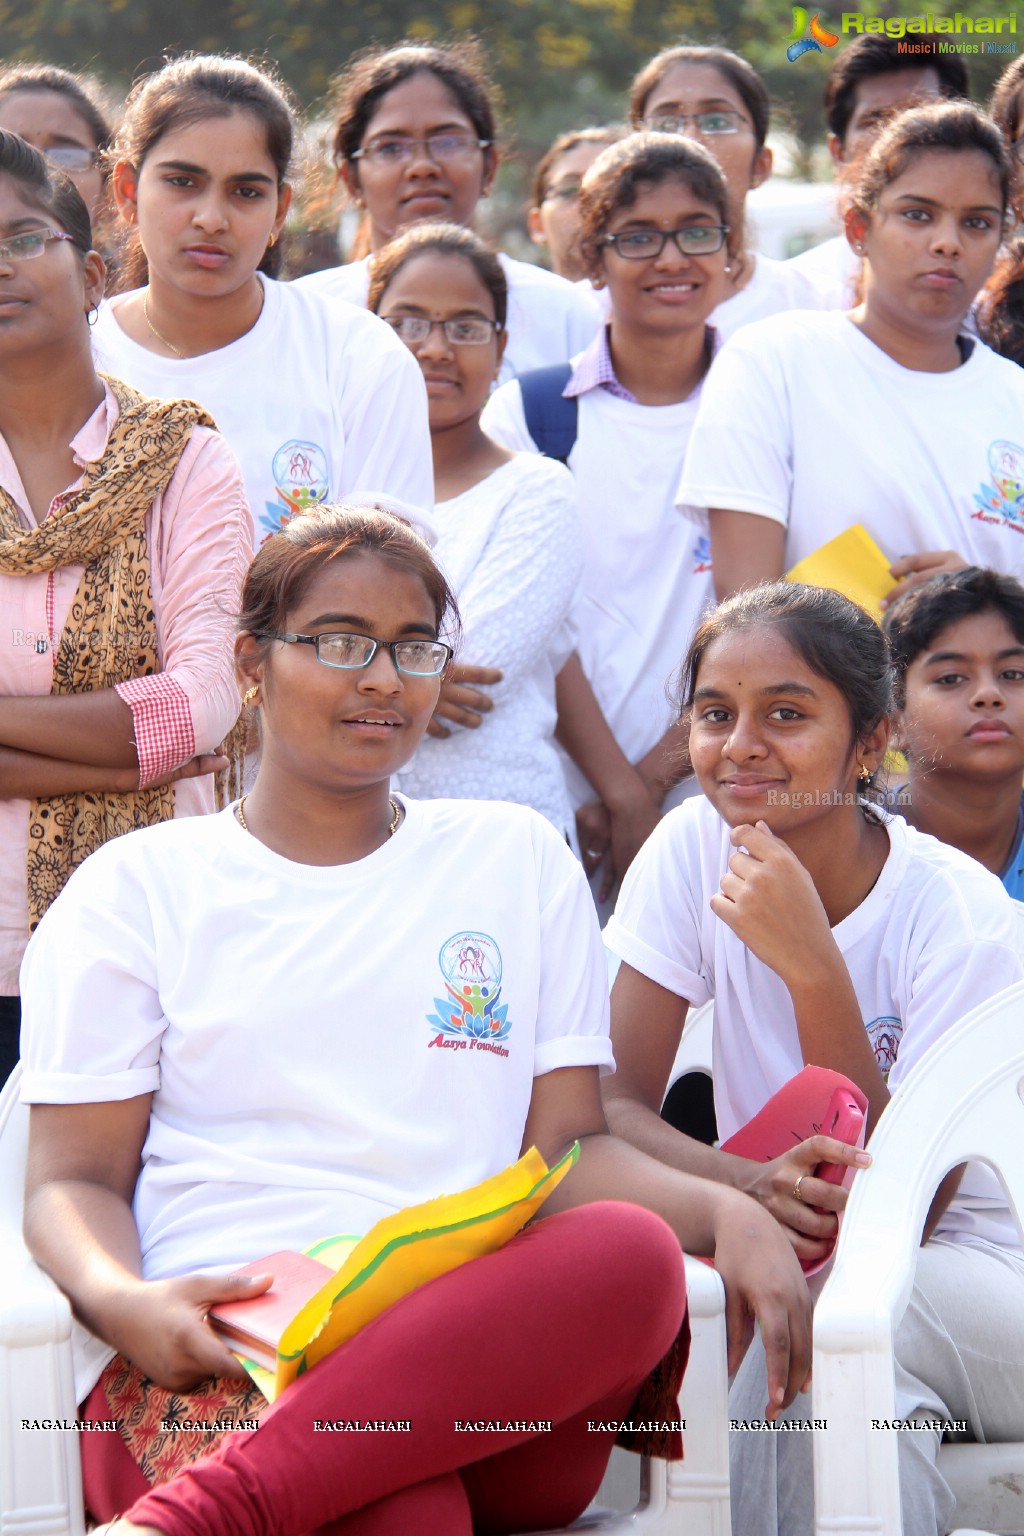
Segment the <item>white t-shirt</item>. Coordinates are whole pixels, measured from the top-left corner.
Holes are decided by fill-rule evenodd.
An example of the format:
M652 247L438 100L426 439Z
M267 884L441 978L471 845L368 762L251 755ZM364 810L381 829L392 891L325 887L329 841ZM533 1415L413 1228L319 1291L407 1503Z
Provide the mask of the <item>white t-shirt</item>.
M562 465L534 454L519 454L470 489L435 507L439 535L434 553L456 592L464 632L458 660L502 669L503 681L486 690L495 706L472 731L447 722L452 733L448 740L425 736L410 765L401 774L402 789L418 797L452 796L510 800L537 809L564 835L572 820L561 757L554 743L556 674L574 647L568 621L583 569L582 536L572 475Z
M725 341L750 323L778 314L795 310L815 310L833 307L819 288L803 273L793 269L792 264L757 253L755 260L755 271L747 284L713 311L709 321Z
M718 1130L723 1141L746 1123L804 1064L791 998L783 980L753 954L709 906L733 851L729 828L706 798L688 801L661 820L627 873L616 910L605 931L607 946L627 964L696 1007L714 997L713 1071ZM1024 977L1013 904L996 877L971 858L893 817L884 819L891 849L876 884L861 904L831 931L847 966L877 1060L892 1089L904 1080L933 1043L975 1006ZM938 1230L956 1236L978 1236L1019 1248L1019 1239L995 1175L972 1163Z
M300 1249L331 1233L363 1233L382 1215L493 1175L518 1157L535 1076L566 1066L612 1066L607 1019L607 970L587 884L563 838L526 808L461 801L410 802L395 837L357 863L322 868L292 863L242 829L232 808L219 815L167 824L109 842L80 867L38 928L22 964L24 1100L30 1103L107 1102L152 1092L151 1119L134 1200L146 1278L230 1268L280 1249Z
M855 289L862 262L843 234L826 240L790 259L785 265L808 279L821 294L824 301L822 308L852 309L856 301Z
M580 598L574 611L579 658L613 733L632 763L654 746L676 716L671 688L701 613L713 599L709 540L677 513L672 503L687 440L697 413L698 395L670 406L647 406L620 399L604 388L594 388L578 397L578 435L567 463L576 481L584 537L585 569ZM537 451L526 426L519 383L513 381L493 394L481 418L485 431L509 448ZM570 793L576 806L593 798L594 791L573 763L567 765Z
M786 570L855 523L861 523L891 560L926 550L954 549L971 562L1024 578L1024 372L977 341L961 367L940 374L906 369L870 340L843 313L780 315L745 330L724 348L709 371L686 457L676 505L705 527L708 508L729 508L769 518L786 526Z
M498 380L503 381L535 368L562 363L589 344L601 321L601 308L594 294L533 263L517 261L501 252L497 253L508 283L507 343ZM369 283L369 257L297 279L293 285L298 289L317 292L365 306Z
M264 305L256 324L244 337L214 352L182 359L157 355L126 336L115 315L126 294L105 302L92 335L96 365L151 397L195 399L208 409L241 463L254 524L256 548L298 512L320 501L337 501L354 492L384 494L429 512L433 504L433 474L425 388L420 370L409 351L386 325L360 309L263 277Z

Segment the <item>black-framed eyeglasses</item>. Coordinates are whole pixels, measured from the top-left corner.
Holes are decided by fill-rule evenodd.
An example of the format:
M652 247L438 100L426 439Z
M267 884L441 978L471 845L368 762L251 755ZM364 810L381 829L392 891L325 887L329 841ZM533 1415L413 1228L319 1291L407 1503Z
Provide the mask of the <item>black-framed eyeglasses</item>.
M699 136L714 136L736 134L749 125L748 121L740 112L730 109L709 109L695 113L669 113L659 114L645 120L644 126L649 130L674 134L685 133L687 123L693 124Z
M423 150L429 159L438 164L454 162L491 147L492 141L483 139L468 131L448 130L418 138L406 136L380 137L351 153L349 160L365 159L378 166L395 166L409 164L418 150Z
M440 326L448 342L454 346L474 346L485 345L503 328L500 322L480 317L456 317L440 321L431 320L422 316L382 316L406 345L414 346L426 341L435 327Z
M42 151L48 161L66 173L80 173L91 169L99 162L99 153L84 146L74 145L53 145Z
M721 249L729 232L729 225L690 225L676 230L666 231L651 229L623 231L602 236L598 243L612 246L621 258L629 260L641 260L660 257L668 240L673 240L678 251L685 257L690 257L714 254Z
M45 228L18 234L0 241L0 262L15 262L34 259L42 256L48 243L52 241L66 241L76 243L73 236L65 232L49 228Z
M452 654L452 648L442 641L422 639L406 639L395 641L378 640L372 637L346 632L328 632L312 635L289 632L259 632L255 638L310 645L315 648L317 660L327 666L349 670L362 669L370 665L379 648L389 651L397 672L415 676L433 676L442 673Z

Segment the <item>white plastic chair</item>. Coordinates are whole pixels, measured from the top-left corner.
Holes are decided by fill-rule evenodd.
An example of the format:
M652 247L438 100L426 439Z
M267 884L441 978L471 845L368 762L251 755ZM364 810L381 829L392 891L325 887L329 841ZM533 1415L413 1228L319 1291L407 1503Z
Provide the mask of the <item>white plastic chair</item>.
M70 1344L71 1311L65 1297L29 1256L20 1233L29 1111L17 1101L20 1067L0 1093L0 1531L5 1536L85 1536L78 1437L74 1432L29 1432L20 1429L21 1419L76 1418ZM722 1280L708 1264L686 1258L692 1339L690 1360L679 1400L679 1418L687 1422L684 1462L644 1461L640 1507L628 1516L591 1511L571 1529L618 1536L637 1531L650 1536L730 1536L725 1306Z
M814 1310L814 1414L827 1420L828 1428L814 1435L816 1536L902 1536L896 1434L870 1431L870 1417L894 1418L893 1332L910 1298L920 1233L937 1185L950 1169L967 1160L984 1161L996 1170L1007 1190L1019 1228L1024 1209L1024 986L1021 982L968 1014L922 1059L910 1081L896 1090L870 1140L873 1165L855 1179L839 1241L834 1268ZM1024 1534L1024 1444L957 1444L940 1447L938 1468L955 1493L961 1534L968 1525L1007 1536Z
M66 1298L29 1256L21 1236L24 1175L27 1144L28 1112L17 1100L20 1066L0 1093L0 1530L4 1536L81 1536L85 1529L77 1432L22 1431L21 1419L73 1419L77 1416L70 1351L71 1312Z

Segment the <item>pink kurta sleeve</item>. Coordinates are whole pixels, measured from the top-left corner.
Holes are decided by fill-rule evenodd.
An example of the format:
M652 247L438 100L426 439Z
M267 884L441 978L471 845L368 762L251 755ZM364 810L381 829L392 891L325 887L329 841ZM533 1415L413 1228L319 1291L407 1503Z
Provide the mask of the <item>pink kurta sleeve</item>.
M118 686L117 692L132 710L142 786L152 782L195 755L214 750L234 724L239 711L239 693L234 673L233 642L242 582L252 552L253 530L239 465L221 436L207 428L195 427L170 484L153 505L149 530L156 632L162 671L156 675L134 679Z

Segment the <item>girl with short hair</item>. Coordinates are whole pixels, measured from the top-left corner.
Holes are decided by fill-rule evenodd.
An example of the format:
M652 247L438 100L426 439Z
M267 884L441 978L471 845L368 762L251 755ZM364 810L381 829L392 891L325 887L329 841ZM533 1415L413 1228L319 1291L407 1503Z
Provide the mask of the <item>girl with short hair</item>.
M970 567L936 577L897 600L886 613L882 627L891 648L895 675L896 735L908 768L887 790L887 802L911 824L972 856L1000 877L1009 895L1024 901L1024 808L1021 785L1024 774L1024 587L1012 577Z

